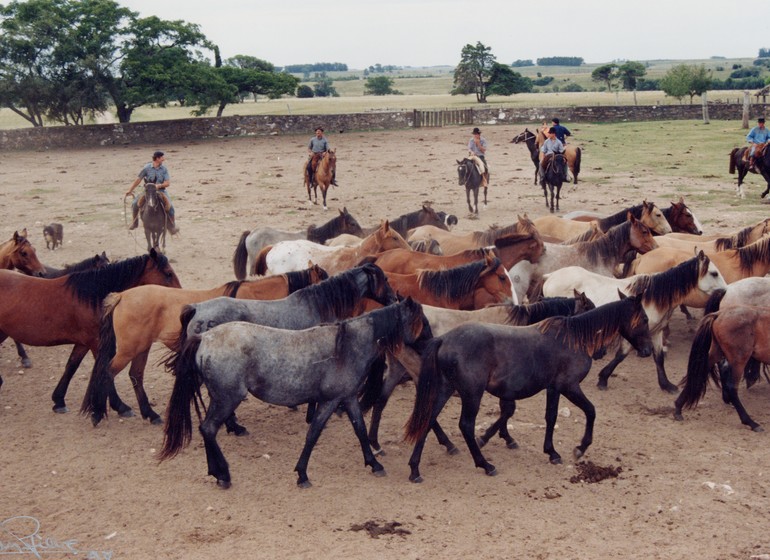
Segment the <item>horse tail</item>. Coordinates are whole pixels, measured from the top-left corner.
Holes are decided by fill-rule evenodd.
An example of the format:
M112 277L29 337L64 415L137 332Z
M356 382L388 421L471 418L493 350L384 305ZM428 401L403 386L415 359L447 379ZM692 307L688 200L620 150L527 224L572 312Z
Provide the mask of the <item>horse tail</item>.
M107 403L110 391L114 385L109 369L110 364L116 353L116 341L113 318L115 308L121 301L121 293L114 293L108 295L104 300L102 306L102 314L100 322L99 339L95 361L81 407L80 412L85 415L91 414L94 425L107 416Z
M250 231L246 230L242 234L234 252L233 261L234 273L237 280L245 280L247 276L246 266L248 254L246 246L246 238L250 235Z
M707 389L709 374L713 369L708 358L713 338L712 330L714 320L718 317L717 313L704 316L694 337L688 361L687 375L679 382L682 390L676 401L677 408L693 408L703 397Z
M527 291L527 297L530 302L534 302L538 300L543 297L544 293L544 284L547 279L548 275L542 275L537 281L530 285Z
M383 383L383 378L386 367L385 357L381 356L376 359L374 363L370 366L364 386L361 392L361 397L359 403L362 413L366 413L379 399L382 393Z
M577 177L580 171L581 162L582 156L582 151L580 147L576 147L576 154L573 173L574 179L574 183L577 184Z
M263 248L259 253L256 259L255 263L255 267L254 274L259 275L265 275L268 268L266 260L268 254L272 248L272 244Z
M192 427L190 407L197 394L200 399L199 389L201 380L201 374L196 357L201 341L200 337L196 336L190 339L178 356L175 362L174 369L175 381L167 409L163 446L157 458L162 461L176 456L180 450L190 442L192 433ZM196 401L196 411L200 420L202 415Z
M417 385L417 392L413 411L405 427L405 442L415 443L425 435L430 427L435 402L438 396L441 372L438 367L438 352L443 341L439 336L429 341L423 353L419 377Z
M176 367L176 363L183 348L185 348L187 341L187 330L189 324L196 312L194 305L184 305L180 314L181 328L179 334L170 347L171 351L165 356L161 362L167 370L174 371Z
M730 152L730 156L729 173L731 174L735 174L736 170L736 153L738 152L739 148L735 148Z
M722 300L726 293L726 289L716 289L710 296L705 304L704 315L710 314L718 311Z

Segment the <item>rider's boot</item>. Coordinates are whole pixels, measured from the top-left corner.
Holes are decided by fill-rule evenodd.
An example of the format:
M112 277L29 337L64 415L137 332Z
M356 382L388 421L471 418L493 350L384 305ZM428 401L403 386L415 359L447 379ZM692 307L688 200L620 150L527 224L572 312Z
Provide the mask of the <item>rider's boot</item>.
M175 217L172 215L168 215L167 218L168 222L167 223L167 228L170 234L173 235L177 234L180 231L178 227L176 227L175 222Z
M751 172L755 172L755 159L754 157L750 157L749 162L749 166L748 171Z
M133 216L132 221L129 227L129 230L133 230L137 228L138 226L138 218L139 210L138 206L132 206L132 212Z
M331 184L335 186L340 186L337 184L336 177L336 171L335 169L332 173L332 179Z

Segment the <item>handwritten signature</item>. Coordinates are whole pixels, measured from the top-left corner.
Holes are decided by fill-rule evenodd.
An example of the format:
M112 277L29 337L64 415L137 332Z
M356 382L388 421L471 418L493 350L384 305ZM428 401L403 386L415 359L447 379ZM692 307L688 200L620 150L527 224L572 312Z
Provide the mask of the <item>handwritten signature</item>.
M112 551L85 551L78 548L78 543L75 539L61 540L40 535L41 524L36 518L29 516L16 516L0 521L0 555L31 555L38 559L42 559L44 555L56 554L63 555L81 555L89 560L110 560L114 557Z

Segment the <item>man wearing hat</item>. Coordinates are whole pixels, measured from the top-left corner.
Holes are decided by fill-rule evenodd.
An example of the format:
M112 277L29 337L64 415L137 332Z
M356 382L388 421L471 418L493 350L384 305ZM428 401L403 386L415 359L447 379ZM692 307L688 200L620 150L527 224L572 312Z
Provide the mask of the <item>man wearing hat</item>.
M167 211L168 219L168 230L172 235L178 233L179 229L175 225L175 217L174 208L170 198L166 190L170 183L170 175L164 163L165 159L164 152L160 151L155 151L152 156L152 162L148 163L143 167L138 176L124 196L132 195L134 190L143 179L145 184L150 183L155 183L158 192L163 200ZM133 218L129 229L132 230L138 228L138 217L139 211L144 203L144 193L133 199L132 206L132 212Z
M308 158L307 171L310 184L312 185L314 172L322 155L329 150L329 144L327 139L324 135L324 129L320 126L315 129L315 135L311 139L308 146ZM336 180L336 168L333 172L332 181L333 186L338 186Z
M747 141L750 143L749 158L749 171L755 172L755 152L758 145L768 142L770 139L770 132L765 127L765 117L761 117L757 119L757 126L753 127L746 137Z
M489 175L488 166L485 158L485 154L487 150L487 140L481 136L480 128L475 127L472 131L472 136L468 144L468 151L482 161L484 167L483 176L484 182L481 186L488 186Z

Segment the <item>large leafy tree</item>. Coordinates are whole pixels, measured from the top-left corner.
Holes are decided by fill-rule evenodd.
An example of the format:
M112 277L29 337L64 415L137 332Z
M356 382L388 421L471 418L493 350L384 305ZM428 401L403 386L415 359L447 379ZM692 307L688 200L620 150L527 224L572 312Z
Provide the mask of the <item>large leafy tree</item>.
M712 82L710 71L706 69L704 65L697 66L684 64L680 64L670 69L659 82L661 90L668 95L677 98L681 101L684 97L689 95L691 105L695 95L701 95L710 89Z
M460 62L455 69L452 94L468 94L472 93L476 95L477 102L481 103L486 102L487 94L487 84L492 72L496 59L490 48L478 41L476 45L466 44L462 49Z
M533 84L531 79L522 76L520 73L513 71L511 67L500 63L494 63L492 70L487 86L487 94L492 95L502 95L507 96L519 93L531 92L533 88Z
M618 78L618 65L613 63L600 66L593 70L591 76L592 80L606 85L607 91L612 91L614 85Z
M624 89L633 92L634 102L635 106L637 104L636 93L638 82L638 80L646 74L646 67L642 63L634 61L628 61L618 67L617 74Z
M369 77L364 84L364 95L375 95L382 96L380 95L401 94L398 90L394 89L394 80L387 76L377 76L373 77Z

